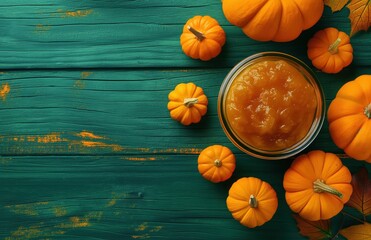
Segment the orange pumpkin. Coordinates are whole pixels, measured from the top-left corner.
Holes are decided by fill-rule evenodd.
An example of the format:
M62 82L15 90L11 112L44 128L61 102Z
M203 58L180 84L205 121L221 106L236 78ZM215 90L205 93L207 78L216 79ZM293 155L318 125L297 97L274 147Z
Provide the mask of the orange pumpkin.
M324 4L323 0L254 0L222 0L222 8L225 16L230 23L241 28L244 33L251 38L260 41L266 41L287 42L295 39L300 35L302 31L311 27L321 18L324 8Z
M204 149L200 154L198 158L198 170L201 175L206 179L214 183L225 181L231 177L235 169L236 164L234 155L229 148L221 145L213 145Z
M171 119L178 121L184 125L189 125L192 123L198 123L201 119L201 117L205 115L207 111L208 99L204 93L202 88L197 86L193 83L181 83L176 86L174 90L169 93L168 97L169 101L167 107L170 112Z
M340 72L343 68L351 64L353 57L353 49L349 37L346 33L342 32L335 28L330 27L316 32L314 36L308 41L308 47L307 51L308 57L312 62L313 66L322 71L326 73L336 73Z
M226 36L224 31L217 21L213 18L209 16L195 16L187 21L183 28L183 31L180 37L180 43L182 47L183 52L188 56L194 59L200 59L204 61L207 61L218 56L221 52L226 40Z
M253 177L243 177L236 181L231 187L226 202L228 210L230 211L234 219L238 221L243 225L247 227L252 228L263 225L263 224L272 219L278 207L278 201L276 191L272 188L270 184L257 178Z
M327 118L329 123L329 131L332 139L339 148L343 149L346 154L351 157L358 160L364 160L369 163L371 163L371 75L361 75L354 80L346 83L339 89L336 96L330 104L327 114Z
M319 150L315 150L308 153L298 156L292 163L290 167L285 173L283 181L283 186L286 192L285 196L287 203L291 210L297 213L303 218L311 221L315 221L329 219L336 215L342 210L345 203L349 200L352 193L352 185L350 184L352 177L350 172L347 167L343 165L340 159L334 153L326 153Z

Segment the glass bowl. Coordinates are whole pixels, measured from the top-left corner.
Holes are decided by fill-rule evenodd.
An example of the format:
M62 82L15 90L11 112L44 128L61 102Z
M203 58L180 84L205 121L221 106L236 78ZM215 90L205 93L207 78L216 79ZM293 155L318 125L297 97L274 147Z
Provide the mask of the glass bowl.
M247 57L236 65L226 76L221 86L218 97L218 115L220 123L225 133L232 143L242 151L254 157L270 160L284 159L295 155L302 151L312 143L320 131L325 117L325 106L324 94L319 82L314 73L307 65L300 60L288 54L277 52L264 52Z

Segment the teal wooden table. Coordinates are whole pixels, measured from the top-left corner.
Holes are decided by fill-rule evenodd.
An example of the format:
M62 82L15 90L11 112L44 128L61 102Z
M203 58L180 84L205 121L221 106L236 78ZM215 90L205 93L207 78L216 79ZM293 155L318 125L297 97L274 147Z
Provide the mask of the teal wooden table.
M294 55L312 67L306 55L306 43L316 30L332 26L349 33L348 9L333 14L327 6L320 21L294 41L287 43L259 42L247 38L240 29L228 23L222 12L220 1L201 0L197 1L174 0L88 0L84 1L46 0L1 0L0 5L0 124L0 238L7 240L40 239L177 239L306 239L299 234L294 218L285 201L282 184L283 174L293 160L269 161L257 159L244 154L232 145L223 132L217 116L217 96L222 81L230 69L245 57L263 51L279 51ZM226 207L225 201L231 184L243 176L256 176L268 182L277 190L279 206L273 219L261 227L250 229L244 227L234 220ZM217 19L226 32L227 42L220 57L207 62L190 59L182 53L179 39L184 23L194 15L209 15ZM210 100L207 114L200 123L186 127L172 120L167 109L167 94L180 82L193 82L202 87ZM361 32L352 38L354 57L353 64L334 76L315 71L325 91L327 105L333 99L340 86L360 75L371 73L371 38L369 33ZM201 150L212 144L223 144L236 154L237 167L233 177L224 183L213 184L203 179L197 171L197 157ZM334 145L329 136L327 122L319 135L306 151L318 149L336 153L353 173L365 165L370 171L370 165L350 159Z

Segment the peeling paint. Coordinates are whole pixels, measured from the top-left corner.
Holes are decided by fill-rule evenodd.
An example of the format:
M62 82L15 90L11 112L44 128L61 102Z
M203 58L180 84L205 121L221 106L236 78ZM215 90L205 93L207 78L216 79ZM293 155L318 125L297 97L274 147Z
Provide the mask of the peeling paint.
M55 207L54 208L54 212L56 217L61 217L67 215L67 209L63 207L59 206Z
M4 102L6 99L6 98L10 91L11 90L9 84L7 83L5 83L1 85L0 92L0 96Z
M29 203L12 205L4 206L12 212L16 214L23 215L31 216L35 216L39 215L40 207L40 206L44 206L50 204L47 202L37 202L35 203Z
M50 30L51 28L51 26L49 25L37 24L35 27L35 32L40 33L46 32Z
M143 231L147 229L148 228L148 224L149 223L145 222L141 224L136 228L135 227L134 231Z
M148 222L144 222L138 226L133 230L138 233L144 233L142 234L137 234L130 236L134 239L146 239L151 238L150 233L159 232L162 228L162 226L152 226L154 227L149 226Z
M58 13L62 13L61 17L85 17L91 14L93 11L92 9L80 10L71 11L69 10L66 11L62 9L60 9L59 8Z
M86 227L90 225L89 220L90 219L77 217L75 215L75 217L71 217L70 220L72 224L72 228L79 228Z
M77 88L81 89L85 88L85 82L83 80L79 79L80 80L76 80L74 84L74 87Z
M85 79L89 77L93 72L81 72L81 79Z
M157 159L156 157L122 157L123 160L136 161L153 161Z
M104 137L95 135L94 133L83 130L84 131L79 132L81 133L75 134L78 136L83 138L98 139L105 139Z
M84 72L86 71L80 73L80 79L76 80L74 84L74 87L77 88L81 89L85 88L85 82L84 80L90 76L93 72Z
M87 141L83 140L81 142L84 147L93 148L110 148L114 151L122 151L123 149L124 148L119 145L115 144L108 144L103 142Z
M189 154L193 155L196 154L200 154L203 149L199 148L167 148L169 149L164 149L154 150L153 153L172 153Z
M131 237L134 239L149 239L150 237L150 235L148 234L145 234L141 235L132 235Z

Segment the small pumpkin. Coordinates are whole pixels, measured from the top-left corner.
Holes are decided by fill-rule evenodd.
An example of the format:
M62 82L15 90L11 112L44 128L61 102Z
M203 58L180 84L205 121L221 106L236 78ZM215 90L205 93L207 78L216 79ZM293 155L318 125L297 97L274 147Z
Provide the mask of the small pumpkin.
M330 27L319 31L315 33L313 37L309 40L307 45L308 49L307 50L308 57L312 62L313 66L322 71L326 73L336 73L340 72L343 68L351 64L353 57L353 49L350 40L349 36L345 33L335 28Z
M287 42L295 39L300 35L302 31L312 27L321 18L324 8L324 4L323 0L254 0L222 0L222 6L223 12L227 20L232 24L240 27L245 34L254 40L263 41Z
M350 184L352 177L350 172L347 167L343 165L340 159L335 154L326 152L319 150L313 150L308 153L298 156L292 163L290 167L285 173L283 181L283 186L286 192L285 196L287 203L291 210L297 213L303 218L311 221L315 221L329 219L336 215L342 210L345 203L349 200L352 193L352 185Z
M201 151L198 158L198 170L201 175L206 179L214 183L222 182L225 181L231 177L235 169L236 164L234 155L230 149L224 146L220 145L213 145L208 147Z
M247 227L252 228L263 225L263 224L272 219L278 207L278 201L276 192L270 184L258 178L252 177L244 177L239 179L231 186L226 202L228 210L230 211L234 219L238 221L243 225Z
M200 59L204 61L207 61L217 56L222 52L222 48L226 41L226 37L225 33L223 29L219 24L217 20L209 16L194 16L193 18L189 19L183 27L183 31L180 37L180 43L182 47L183 52L188 56L194 59Z
M191 82L189 83L181 83L176 86L175 89L168 94L168 99L169 101L167 107L170 113L171 118L178 121L184 125L189 125L193 123L198 123L201 119L207 112L208 98L204 93L202 88L195 85L195 84Z
M327 117L329 124L329 129L330 135L335 144L340 148L349 156L357 160L365 160L366 162L371 163L371 75L361 75L355 79L344 84L338 91L335 97L330 104L327 113Z

